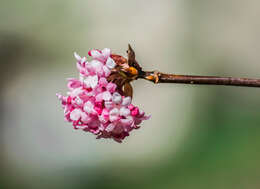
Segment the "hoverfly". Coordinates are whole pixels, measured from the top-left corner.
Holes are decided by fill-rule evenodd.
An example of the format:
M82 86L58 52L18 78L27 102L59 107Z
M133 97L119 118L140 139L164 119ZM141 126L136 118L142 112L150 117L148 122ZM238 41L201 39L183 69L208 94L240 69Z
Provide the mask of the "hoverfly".
M116 66L109 77L108 80L116 84L121 93L125 96L130 96L132 99L133 93L133 89L130 83L132 81L137 79L139 75L143 72L142 69L138 63L135 59L135 53L131 47L129 43L127 53L128 57L127 59L122 56L116 54L112 54L111 57L115 62Z

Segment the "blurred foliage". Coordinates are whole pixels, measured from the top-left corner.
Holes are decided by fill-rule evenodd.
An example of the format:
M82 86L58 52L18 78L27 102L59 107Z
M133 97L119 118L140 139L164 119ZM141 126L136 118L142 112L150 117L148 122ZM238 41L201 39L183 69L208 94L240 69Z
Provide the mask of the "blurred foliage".
M16 1L1 2L0 13L0 53L1 61L0 120L1 160L0 188L114 188L200 188L221 188L252 189L260 187L260 154L259 150L260 142L259 89L238 88L217 86L200 86L164 85L156 86L139 81L135 83L135 103L143 105L153 117L147 124L127 139L125 143L119 145L109 141L96 141L93 136L83 133L74 132L62 119L62 112L54 95L59 90L65 89L65 77L75 76L76 72L72 53L75 49L80 54L86 54L87 50L94 47L102 48L107 46L122 53L128 42L133 43L136 48L138 58L145 69L159 69L163 71L189 74L228 75L251 77L259 77L260 44L259 33L259 2L251 0L205 1L178 0L154 1L95 1L31 1Z

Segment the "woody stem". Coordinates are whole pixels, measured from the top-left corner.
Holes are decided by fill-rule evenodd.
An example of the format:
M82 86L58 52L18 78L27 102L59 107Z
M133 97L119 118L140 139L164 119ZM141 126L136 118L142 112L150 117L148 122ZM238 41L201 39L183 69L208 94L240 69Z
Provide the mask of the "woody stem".
M184 75L168 74L155 71L143 71L139 74L138 78L146 79L155 83L177 83L186 84L207 85L222 85L233 86L252 87L260 87L260 79L246 78L227 77L209 76L202 76L188 75Z

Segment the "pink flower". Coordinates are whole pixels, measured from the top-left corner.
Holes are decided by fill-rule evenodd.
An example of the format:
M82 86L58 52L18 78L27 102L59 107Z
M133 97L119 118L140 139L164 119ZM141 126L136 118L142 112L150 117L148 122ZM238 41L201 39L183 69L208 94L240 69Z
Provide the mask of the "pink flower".
M114 69L117 65L111 57L111 50L106 48L101 51L93 49L88 53L92 58L92 60L87 61L86 57L81 58L77 53L73 53L77 61L77 68L79 72L79 79L69 78L68 81L68 87L69 91L67 96L63 96L57 93L57 96L61 102L64 112L65 120L72 123L75 129L80 129L84 131L93 133L99 138L111 138L120 143L132 130L137 129L143 120L148 120L150 116L146 116L145 113L131 103L131 97L124 96L116 84L108 81L108 78L115 69Z

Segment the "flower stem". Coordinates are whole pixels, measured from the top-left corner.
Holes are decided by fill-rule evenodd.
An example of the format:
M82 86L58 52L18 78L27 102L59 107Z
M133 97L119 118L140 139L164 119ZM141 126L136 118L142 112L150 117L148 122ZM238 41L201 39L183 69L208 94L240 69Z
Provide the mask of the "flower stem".
M157 71L143 71L139 74L138 78L146 79L155 83L177 83L186 84L207 85L222 85L233 86L252 87L260 87L260 79L244 78L228 77L208 76L204 76L184 75L168 74L159 72Z

